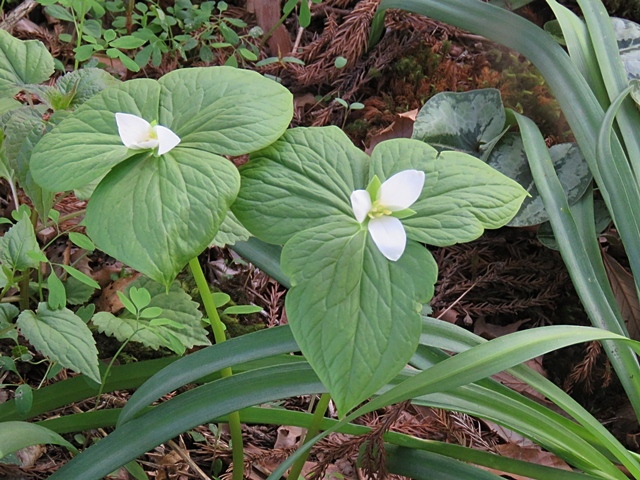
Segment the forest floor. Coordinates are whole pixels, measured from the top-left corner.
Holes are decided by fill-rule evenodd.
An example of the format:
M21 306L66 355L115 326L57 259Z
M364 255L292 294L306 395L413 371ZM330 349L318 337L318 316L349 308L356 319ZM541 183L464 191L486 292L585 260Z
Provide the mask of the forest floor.
M367 39L378 0L325 0L311 8L311 23L305 30L298 27L296 15L291 15L266 43L247 37L260 51L260 59L290 55L302 60L305 65L282 61L259 67L240 58L242 66L278 78L295 94L294 126L338 125L365 151L383 139L410 136L416 111L437 92L492 88L500 89L505 106L519 110L537 121L549 145L571 140L567 124L542 78L526 59L487 40L421 16L392 11L387 18L385 37L369 51ZM501 228L465 245L431 249L439 265L439 279L432 304L433 316L461 326L489 339L522 329L553 324L589 325L559 254L538 242L535 229ZM530 365L572 394L617 435L627 447L639 451L636 421L598 343L568 348L535 360ZM395 418L391 429L427 438L466 445L557 467L561 461L519 436L496 425L461 414L404 405L402 409L392 407L361 419L370 426ZM286 323L283 305L285 289L230 250L213 248L201 256L211 283L239 303L263 306L263 313L229 320L229 331L239 333ZM208 478L214 464L223 471L230 458L226 432L207 424L149 452L141 462L150 478L173 479ZM246 426L244 432L248 455L253 461L249 479L264 478L285 455L293 450L302 432L298 427ZM72 47L57 40L69 25L47 16L38 6L13 26L12 33L21 39L41 39L64 65L73 65ZM0 464L0 479L45 478L70 457L64 449L35 447L21 453L16 465ZM344 450L347 439L335 434L315 448L308 467L325 466L328 478L360 478L355 463L357 448ZM166 53L158 67L149 66L136 73L129 72L118 60L104 61L108 70L123 79L142 77L156 78L178 67L225 64L235 50L219 49L210 61L181 58L173 52ZM95 255L88 260L92 275L104 288L94 300L99 310L118 309L116 289L122 289L128 280L111 281L124 267L111 259ZM265 20L256 16L257 1L230 1L224 15L247 23L241 34ZM612 240L616 232L608 231L602 244L611 258L624 264L624 255ZM116 392L100 398L100 409L124 405L129 392ZM125 350L124 360L149 358L159 354L132 346ZM56 207L64 214L83 209L84 203L68 197ZM91 410L96 407L94 398L50 415ZM114 340L99 338L99 347L106 358L118 348ZM311 398L297 398L284 402L288 408L308 409ZM520 13L537 22L544 21L546 12L532 7ZM107 433L95 431L73 437L81 446ZM534 394L511 378L500 379L523 394ZM0 403L9 398L9 393L0 389ZM123 468L113 478L130 478ZM34 366L33 378L40 380L42 373ZM345 59L344 67L337 68L337 57ZM52 246L64 254L65 245ZM624 282L624 274L618 271L619 281ZM13 5L4 8L10 15Z

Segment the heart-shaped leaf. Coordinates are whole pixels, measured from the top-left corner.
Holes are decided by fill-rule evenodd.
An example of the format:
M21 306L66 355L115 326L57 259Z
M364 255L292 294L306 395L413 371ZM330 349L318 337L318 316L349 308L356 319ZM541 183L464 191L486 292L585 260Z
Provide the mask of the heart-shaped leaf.
M284 87L253 72L223 67L179 69L166 75L158 81L143 79L129 81L108 89L94 96L48 134L36 145L31 163L33 178L45 189L57 191L79 188L101 178L88 206L86 221L89 234L100 249L168 286L185 264L211 243L237 193L240 180L234 166L219 155L239 155L266 147L284 133L292 114L292 96ZM115 113L128 113L167 128L180 137L180 144L159 157L153 150L132 150L124 146L115 119Z
M542 200L535 185L520 135L516 133L510 133L504 136L493 151L487 163L498 171L515 180L527 190L530 196L525 199L517 215L507 225L518 227L542 224L549 219ZM554 167L570 205L579 200L591 183L592 177L585 159L577 145L570 142L551 146L549 153L554 163Z
M438 149L450 149L464 152L479 158L484 158L492 146L494 141L498 139L504 129L506 117L499 90L493 89L485 89L466 92L442 92L435 95L428 100L418 114L414 124L412 138L420 140Z

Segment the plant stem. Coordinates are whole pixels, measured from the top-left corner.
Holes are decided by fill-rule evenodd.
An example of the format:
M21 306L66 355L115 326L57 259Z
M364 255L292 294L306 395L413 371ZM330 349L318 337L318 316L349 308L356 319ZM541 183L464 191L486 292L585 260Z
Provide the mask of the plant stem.
M300 445L304 444L310 439L314 438L319 433L320 427L331 398L330 394L323 393L317 405L309 427L305 436ZM310 451L298 459L293 465L287 478L290 480L296 480L300 477L302 470L310 452Z
M189 265L199 291L207 315L212 328L216 344L223 343L226 339L225 328L219 317L211 292L197 257L190 260ZM244 461L243 442L239 412L233 412L228 415L228 421L232 444L233 471L232 480L243 480ZM220 371L223 378L229 377L233 374L231 368L225 368Z

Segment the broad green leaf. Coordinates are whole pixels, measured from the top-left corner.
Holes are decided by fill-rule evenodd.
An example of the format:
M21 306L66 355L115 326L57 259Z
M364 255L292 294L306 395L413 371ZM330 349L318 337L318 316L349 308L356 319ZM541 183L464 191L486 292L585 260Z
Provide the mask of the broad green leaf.
M261 239L271 243L283 244L295 234L305 229L353 216L349 197L354 190L366 187L369 157L355 146L343 132L336 127L318 128L298 128L287 131L282 138L269 147L251 156L251 160L240 168L242 184L237 200L232 206L233 212L246 228Z
M35 40L22 41L14 37L4 30L0 30L0 97L12 97L28 84L38 84L48 80L54 71L53 58L43 43Z
M0 303L0 331L1 331L13 325L13 319L19 314L19 309L15 306L11 304L5 303ZM17 342L18 335L15 329L12 329L1 335L0 334L0 339L5 338L10 338Z
M54 444L63 446L73 452L77 453L77 449L58 434L44 427L30 423L14 421L0 423L0 458L3 458L9 454L26 447L41 444Z
M83 282L72 276L70 276L63 283L66 295L67 304L72 305L81 305L89 301L95 292L95 288ZM80 317L86 322L85 317ZM76 312L79 317L81 315Z
M0 260L3 265L14 270L22 271L28 268L36 268L40 265L38 261L28 255L28 252L40 251L40 247L36 238L32 224L29 216L25 212L18 222L11 227L0 240Z
M28 107L23 107L9 112L2 116L0 123L4 132L5 138L3 145L5 150L9 167L16 172L19 170L17 163L17 159L19 152L29 133L35 128L44 129L45 123L39 113L33 109Z
M3 114L15 109L22 107L23 105L22 103L10 97L0 97L0 114Z
M22 384L16 388L15 392L15 396L16 408L19 414L23 416L27 416L33 404L33 391L31 387L27 384Z
M78 108L74 113L59 124L36 145L31 158L31 171L36 182L46 189L53 191L63 191L81 187L106 174L112 167L138 152L126 149L119 136L115 119L115 112L128 112L150 120L157 120L161 86L154 80L140 79L126 82L97 94Z
M215 246L222 247L228 245L233 245L237 242L247 241L251 236L250 232L241 224L235 216L232 211L229 210L222 223L211 244L211 246Z
M69 235L69 240L77 246L86 250L89 252L95 250L95 247L91 241L87 236L77 232L69 232L68 237Z
M54 271L52 271L48 277L47 282L47 286L49 293L47 304L51 310L55 310L63 308L66 306L66 293L65 288L60 279L59 279Z
M437 173L437 182L410 207L417 213L403 220L409 238L421 242L438 246L444 246L473 240L479 237L485 229L494 229L506 225L517 212L527 192L517 183L495 170L478 159L461 152L446 151L439 154L435 160L433 168ZM376 155L378 147L384 148L384 142L377 146L373 153L373 159L376 166L383 161L381 156Z
M163 284L169 285L189 261L210 245L239 186L239 175L233 164L222 157L201 151L194 155L191 150L177 148L161 157L156 157L149 153L141 153L114 168L96 188L88 205L86 218L87 232L98 248Z
M95 191L87 211L88 230L97 247L168 286L188 260L198 254L211 243L239 187L239 177L231 163L219 156L243 154L265 147L279 137L287 127L292 114L292 96L284 87L253 72L218 67L175 70L158 80L137 79L114 86L94 96L41 140L34 151L31 166L35 180L45 188L55 191L79 188L105 175ZM117 112L130 113L169 128L181 138L180 145L158 159L151 151L129 150L122 144L114 117Z
M202 150L221 155L239 155L255 151L272 143L284 133L293 113L292 94L279 84L251 71L220 67L175 70L161 78L160 83L170 92L162 97L160 125L176 125L175 133L182 139L181 147Z
M100 374L98 368L98 352L91 332L85 323L69 309L51 310L46 303L39 303L36 314L30 310L23 311L18 318L17 324L24 337L42 354L65 367L86 375L93 380L100 383Z
M71 100L68 106L70 108L74 108L84 103L97 93L121 82L104 70L97 68L88 68L76 70L66 74L58 79L56 83L57 89L64 94L71 94Z
M507 225L511 226L520 227L540 224L547 221L549 217L544 208L543 202L535 186L520 134L506 134L497 145L486 163L517 182L526 189L530 196L525 199L518 213ZM590 184L592 177L587 164L576 144L566 143L552 146L549 150L556 172L568 199L570 206L580 199Z
M414 125L412 138L420 140L438 149L450 149L464 152L480 158L485 158L494 143L501 135L505 126L506 117L499 90L493 89L484 89L465 92L444 92L437 94L428 100L417 115Z
M403 256L396 262L391 262L382 256L364 228L354 220L337 223L331 223L306 230L293 237L285 246L282 256L283 271L291 278L292 286L286 297L286 307L292 332L303 353L331 394L342 416L360 402L373 394L397 374L406 364L417 346L421 329L420 311L423 303L430 300L437 277L437 267L430 253L420 245L410 241Z

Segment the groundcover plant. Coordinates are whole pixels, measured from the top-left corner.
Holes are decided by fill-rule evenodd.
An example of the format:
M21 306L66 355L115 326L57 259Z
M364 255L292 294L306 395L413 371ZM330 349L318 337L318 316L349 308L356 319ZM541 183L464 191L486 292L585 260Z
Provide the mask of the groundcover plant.
M436 263L425 245L445 246L476 239L485 229L505 226L516 214L528 193L517 183L471 155L456 151L439 151L419 139L397 139L380 142L369 156L359 149L336 127L286 129L292 117L292 96L284 87L255 73L226 67L178 69L157 80L130 80L101 90L72 112L46 126L30 147L27 164L30 177L43 193L85 189L89 198L85 221L88 237L73 237L88 249L95 247L150 277L120 296L127 312L118 319L68 310L52 275L35 314L22 305L18 328L72 335L74 327L90 334L84 318L126 343L135 337L180 350L198 343L180 334L188 321L170 315L173 300L192 313L191 333L202 316L187 299L161 297L176 294L174 278L189 263L217 344L183 357L150 364L101 368L93 351L90 365L80 365L41 344L43 353L85 374L34 393L27 390L0 407L0 455L30 444L52 442L73 448L60 434L100 426L117 426L111 434L73 459L50 478L101 478L122 465L141 476L134 458L174 436L212 420L229 422L233 443L233 478L242 479L244 459L240 421L309 427L308 441L272 474L275 479L293 464L292 477L297 478L307 451L319 439L334 431L362 434L363 464L373 475L391 471L415 478L500 478L463 461L539 479L627 478L618 467L622 463L634 478L640 478L639 461L578 404L552 384L519 363L547 352L583 341L608 340L610 350L620 352L629 378L634 376L630 352L640 352L638 344L615 332L583 327L549 327L516 333L487 342L459 328L430 318L428 306L437 277ZM290 287L285 301L289 325L227 340L197 256L212 243L225 222L237 222L262 241L245 250L249 259L261 259L267 271ZM406 399L420 405L456 410L492 420L536 441L575 468L570 472L395 433L375 431L350 423L358 416ZM561 227L571 209L557 181L545 144L530 121L514 113L531 161L532 173L564 255L572 239ZM0 244L3 266L10 280L29 281L29 270L48 262L34 238L30 214L23 208ZM48 420L39 425L19 421L83 398L120 388L138 388L124 409ZM511 373L534 387L572 417L572 421L486 378L510 367ZM323 393L314 415L260 407L264 403L288 396ZM201 385L153 408L147 408L165 394L194 381ZM336 403L340 420L322 419L330 398ZM14 330L15 308L0 325L2 335ZM250 153L249 161L238 169L226 157ZM383 449L388 453L388 464L373 461ZM591 291L596 298L610 299L607 290ZM453 15L468 16L461 6ZM21 243L32 253L22 255ZM284 247L276 253L268 244Z

